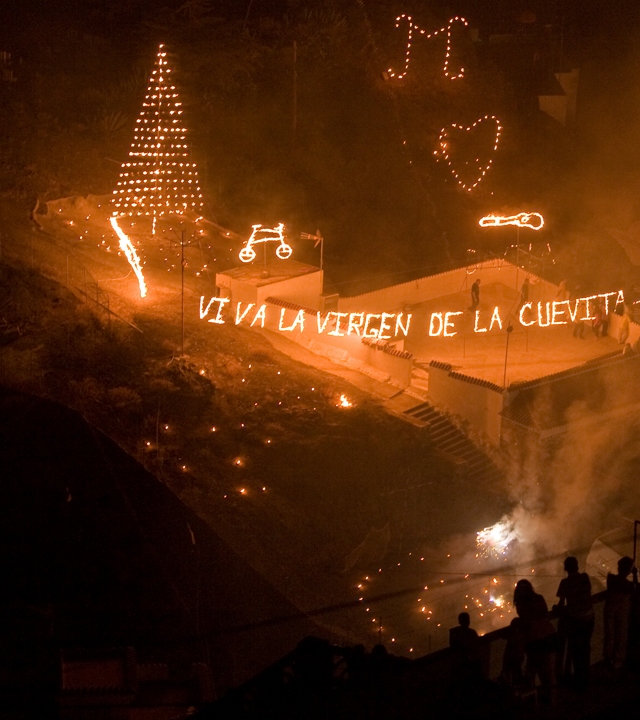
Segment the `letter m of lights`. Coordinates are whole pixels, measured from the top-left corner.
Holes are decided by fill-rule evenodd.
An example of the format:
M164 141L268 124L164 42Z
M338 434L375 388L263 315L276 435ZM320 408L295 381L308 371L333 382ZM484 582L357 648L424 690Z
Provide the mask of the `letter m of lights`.
M196 164L190 161L184 124L182 104L172 80L172 70L169 66L165 46L160 44L154 67L150 77L142 109L137 119L128 159L121 166L120 176L112 196L111 205L112 216L111 223L115 230L118 218L125 216L148 216L152 218L152 232L154 232L157 217L183 214L190 209L200 213L202 208L202 194L200 189ZM117 232L121 248L126 255L139 281L141 296L145 297L146 289L137 252L127 235Z

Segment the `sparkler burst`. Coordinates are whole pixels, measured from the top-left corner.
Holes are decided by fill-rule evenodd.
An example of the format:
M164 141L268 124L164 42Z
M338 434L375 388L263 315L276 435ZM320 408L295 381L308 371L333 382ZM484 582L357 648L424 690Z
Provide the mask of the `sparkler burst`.
M497 523L478 532L476 539L476 544L478 551L476 557L480 557L502 559L506 554L510 545L517 538L517 534L513 520L505 517Z

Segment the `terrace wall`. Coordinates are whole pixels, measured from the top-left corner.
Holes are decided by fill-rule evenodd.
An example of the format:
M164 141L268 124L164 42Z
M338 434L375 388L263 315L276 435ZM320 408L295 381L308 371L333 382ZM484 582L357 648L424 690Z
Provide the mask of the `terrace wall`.
M265 328L276 332L314 353L328 358L337 363L359 371L381 382L389 382L403 389L410 384L413 363L412 354L381 344L365 343L357 335L333 336L328 334L333 328L335 323L329 323L324 333L319 334L315 310L304 308L294 303L270 297L267 301L268 307ZM280 310L284 307L286 311L283 327L291 326L295 318L296 311L301 309L305 311L305 329L303 333L297 329L291 332L280 332L279 327Z
M476 432L479 432L498 448L500 443L502 417L500 413L503 407L504 396L502 388L486 381L479 380L453 371L450 365L444 363L432 362L429 367L428 399L435 405L468 421Z
M391 286L375 291L351 297L340 297L339 302L339 311L344 312L366 311L373 312L391 311L437 298L459 293L466 285L469 291L473 282L479 277L484 285L496 283L519 289L525 277L529 277L531 282L530 299L535 302L555 299L557 286L522 269L505 260L490 260L473 266L461 268Z

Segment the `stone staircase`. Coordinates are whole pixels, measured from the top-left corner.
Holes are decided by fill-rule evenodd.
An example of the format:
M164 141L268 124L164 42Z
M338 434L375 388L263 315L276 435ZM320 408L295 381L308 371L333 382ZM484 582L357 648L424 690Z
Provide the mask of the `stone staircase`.
M404 411L406 416L428 428L429 436L434 447L452 458L457 467L457 472L472 481L479 481L491 483L499 480L502 474L498 467L450 420L429 402L424 402Z

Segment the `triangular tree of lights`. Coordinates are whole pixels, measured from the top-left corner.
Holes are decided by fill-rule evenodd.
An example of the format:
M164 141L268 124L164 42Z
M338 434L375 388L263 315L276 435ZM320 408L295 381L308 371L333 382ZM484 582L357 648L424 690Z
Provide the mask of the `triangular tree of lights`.
M155 232L156 217L182 214L189 210L200 212L202 208L202 197L196 165L189 160L189 151L186 139L186 130L182 119L183 109L175 86L172 82L172 71L168 63L165 47L160 44L140 114L137 119L128 160L122 164L119 179L111 201L112 213L116 226L119 216L152 216L152 232ZM141 297L147 295L139 259L129 238L123 232L118 234L121 248L125 253L139 281Z

